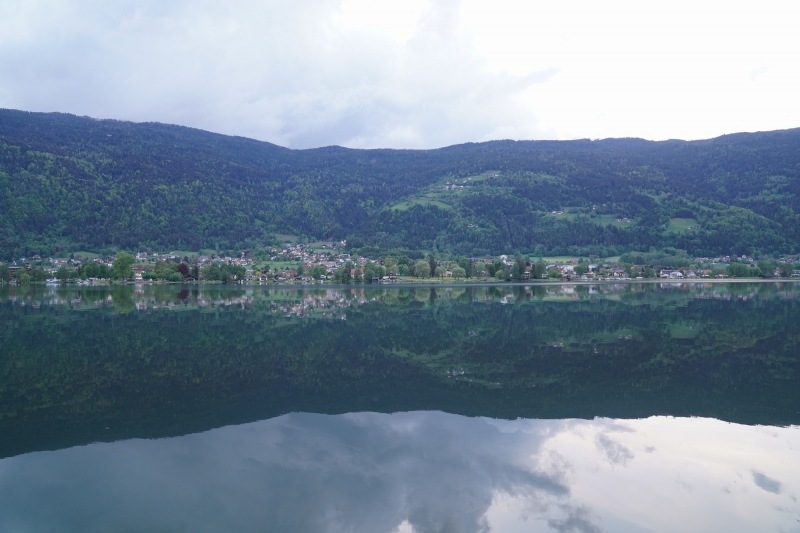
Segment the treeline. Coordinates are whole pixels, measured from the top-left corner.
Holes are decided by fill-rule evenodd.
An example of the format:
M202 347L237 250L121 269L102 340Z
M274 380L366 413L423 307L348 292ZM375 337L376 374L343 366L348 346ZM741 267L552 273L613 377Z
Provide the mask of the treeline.
M611 139L600 141L498 141L429 150L354 150L336 147L294 151L263 142L161 124L138 124L65 115L0 110L0 259L85 249L252 249L274 241L276 234L288 233L316 239L341 239L375 249L421 249L473 255L508 253L607 255L672 246L700 255L800 252L800 130L730 135L706 141L651 142L634 139ZM491 170L499 176L453 195L449 204L416 205L404 210L395 209L397 202L416 196L442 180L472 176ZM695 219L699 226L691 231L670 231L670 219ZM631 219L625 227L604 222L603 216ZM548 216L548 212L570 208L570 218Z

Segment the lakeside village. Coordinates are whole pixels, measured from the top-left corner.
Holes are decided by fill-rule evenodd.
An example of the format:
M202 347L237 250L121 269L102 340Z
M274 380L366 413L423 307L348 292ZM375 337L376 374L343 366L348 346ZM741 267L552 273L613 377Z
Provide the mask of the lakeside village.
M585 281L663 279L788 278L800 276L800 260L796 255L754 259L747 256L702 257L681 259L685 266L661 265L630 254L611 259L585 258L563 258L559 260L506 255L465 258L436 258L418 253L415 259L405 255L376 258L369 258L346 252L342 242L315 247L299 244L264 250L256 254L241 252L236 256L162 254L141 252L133 254L123 252L107 257L76 254L68 258L42 258L37 255L0 265L0 283L77 283L87 285L114 282L155 283L180 283L193 282L239 284L317 284L380 283L457 282Z

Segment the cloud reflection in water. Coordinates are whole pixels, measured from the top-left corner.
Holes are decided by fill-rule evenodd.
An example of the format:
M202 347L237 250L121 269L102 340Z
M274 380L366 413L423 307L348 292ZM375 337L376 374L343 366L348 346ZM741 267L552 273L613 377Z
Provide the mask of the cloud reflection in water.
M797 529L800 508L796 499L800 490L800 429L741 426L708 419L582 420L494 420L428 412L391 414L361 413L336 416L297 414L170 439L124 441L28 454L0 461L0 531L326 531L387 532L409 529L418 532L547 531L567 532Z

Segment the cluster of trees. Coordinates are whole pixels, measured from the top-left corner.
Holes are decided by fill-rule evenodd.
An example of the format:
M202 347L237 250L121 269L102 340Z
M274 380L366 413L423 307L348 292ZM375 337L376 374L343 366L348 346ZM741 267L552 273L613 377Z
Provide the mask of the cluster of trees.
M55 273L55 279L66 282L72 280L92 278L101 279L106 279L111 278L111 270L104 264L90 263L73 268L63 264ZM49 277L48 273L41 267L37 266L30 267L32 268L21 269L16 272L13 277L18 284L35 283L45 282ZM12 278L9 266L0 263L0 282L7 282Z
M113 269L111 269L104 263L97 263L91 262L82 267L81 278L91 278L108 279L112 277L113 273Z
M66 265L61 265L55 273L55 279L64 282L80 279L87 279L88 277L82 271L82 267L72 268ZM95 276L100 279L107 279L111 276L105 271L102 276Z
M763 272L760 268L753 265L747 265L740 263L731 263L726 268L726 274L733 277L745 278L750 277L763 277Z
M467 144L436 150L353 150L336 147L292 151L275 145L172 126L95 120L73 116L0 110L0 256L52 255L63 249L148 246L157 248L224 249L248 247L271 240L276 232L347 240L354 245L379 248L436 249L472 256L526 251L538 256L546 254L605 255L672 246L700 255L751 253L755 249L793 253L800 249L800 130L728 136L708 141L656 143L633 139L558 142L538 141ZM444 180L472 176L491 170L499 175L443 196L443 201L394 210L401 199L423 194ZM694 219L699 224L690 231L670 231L670 219ZM551 217L552 211L563 209L568 216ZM608 223L618 217L625 217L631 223Z
M746 278L767 277L771 277L776 274L780 277L787 278L792 275L792 266L784 263L780 264L768 259L761 259L754 264L750 263L743 263L735 261L731 262L725 269L727 275L735 277Z
M171 261L157 260L152 269L145 270L142 274L142 280L160 280L172 282L181 282L188 278L198 279L199 275L199 267L195 264L190 267L186 262L175 262Z
M384 260L385 265L380 265L373 263L367 263L363 269L356 268L352 260L348 262L334 274L334 281L345 283L354 282L358 283L363 282L370 283L372 279L381 278L391 272L397 273L401 276L410 276L420 279L445 278L449 269L450 277L457 279L476 277L494 277L499 280L520 281L524 279L526 268L526 261L519 255L512 266L503 270L505 265L500 261L487 264L481 261L474 262L464 256L453 261L437 261L433 255L429 255L426 259L412 260L404 254L395 260L391 259ZM535 267L541 275L544 271L544 263L540 261Z
M386 266L373 263L368 263L362 268L357 266L351 261L347 261L345 265L333 273L333 279L338 283L372 283L375 278L379 279L388 275L390 271ZM320 267L323 271L325 267ZM314 279L319 279L316 275Z
M437 261L432 254L425 259L413 261L404 255L398 258L396 264L391 264L391 270L402 276L410 276L422 279L435 278L444 279L449 269L451 278L459 279L476 277L481 278L493 277L499 280L520 281L524 279L526 271L536 272L541 278L546 266L541 260L529 269L525 260L522 256L518 256L510 267L499 261L487 263L481 261L474 262L464 256L453 261ZM375 276L379 277L389 271L385 267L369 264L364 268L376 272ZM346 266L341 270L348 270ZM365 273L364 278L368 279Z
M35 282L45 282L48 276L46 272L41 268L35 266L30 269L21 269L16 272L13 277L18 284L25 284ZM7 282L12 279L12 275L8 266L0 263L0 282Z
M309 269L308 275L317 280L321 279L323 275L325 276L329 275L327 270L324 266L319 265L313 266ZM302 265L301 264L298 270L298 275L303 275Z
M125 252L119 252L116 257L110 269L106 264L91 262L76 267L72 267L67 264L61 265L55 273L55 279L63 282L80 279L111 279L123 281L133 279L134 274L132 269L135 259L133 255Z
M134 257L128 253L122 252L117 255L110 269L106 264L91 262L75 266L64 264L59 267L54 274L55 279L64 282L72 281L80 279L85 280L90 278L95 279L105 279L128 280L133 278L132 266L135 261ZM40 266L35 266L18 270L13 277L16 282L20 284L42 282L46 281L49 277L48 273ZM12 277L9 267L4 264L0 264L0 281L9 281Z
M245 278L246 270L244 267L237 265L211 263L202 268L202 279L206 281L220 281L223 283L228 283L241 280Z
M494 278L499 281L522 281L527 277L534 279L558 279L562 273L556 268L547 269L547 264L541 259L530 264L522 255L517 255L509 266L499 260L487 263L482 261L473 262L467 258L462 257L453 262L437 262L430 254L427 259L414 262L409 260L407 256L401 256L394 267L400 275L411 276L424 279L434 277L443 278L448 268L453 278ZM684 268L701 269L700 265L694 264L684 251L669 248L663 251L653 251L646 253L624 253L616 267L623 269L628 277L640 276L646 279L656 278L661 268L679 269ZM717 269L716 273L741 278L771 277L775 273L781 277L789 277L793 274L791 264L779 263L768 257L759 259L755 264L733 261L724 269ZM581 259L573 268L575 275L580 276L589 272L588 263ZM611 271L603 267L597 270L602 275Z

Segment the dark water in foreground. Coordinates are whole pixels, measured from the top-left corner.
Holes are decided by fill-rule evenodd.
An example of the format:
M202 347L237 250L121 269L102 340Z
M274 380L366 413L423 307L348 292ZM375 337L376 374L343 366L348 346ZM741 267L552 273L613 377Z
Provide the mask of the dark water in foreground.
M328 290L224 287L0 288L0 531L578 531L800 531L800 283L767 284L442 287Z

